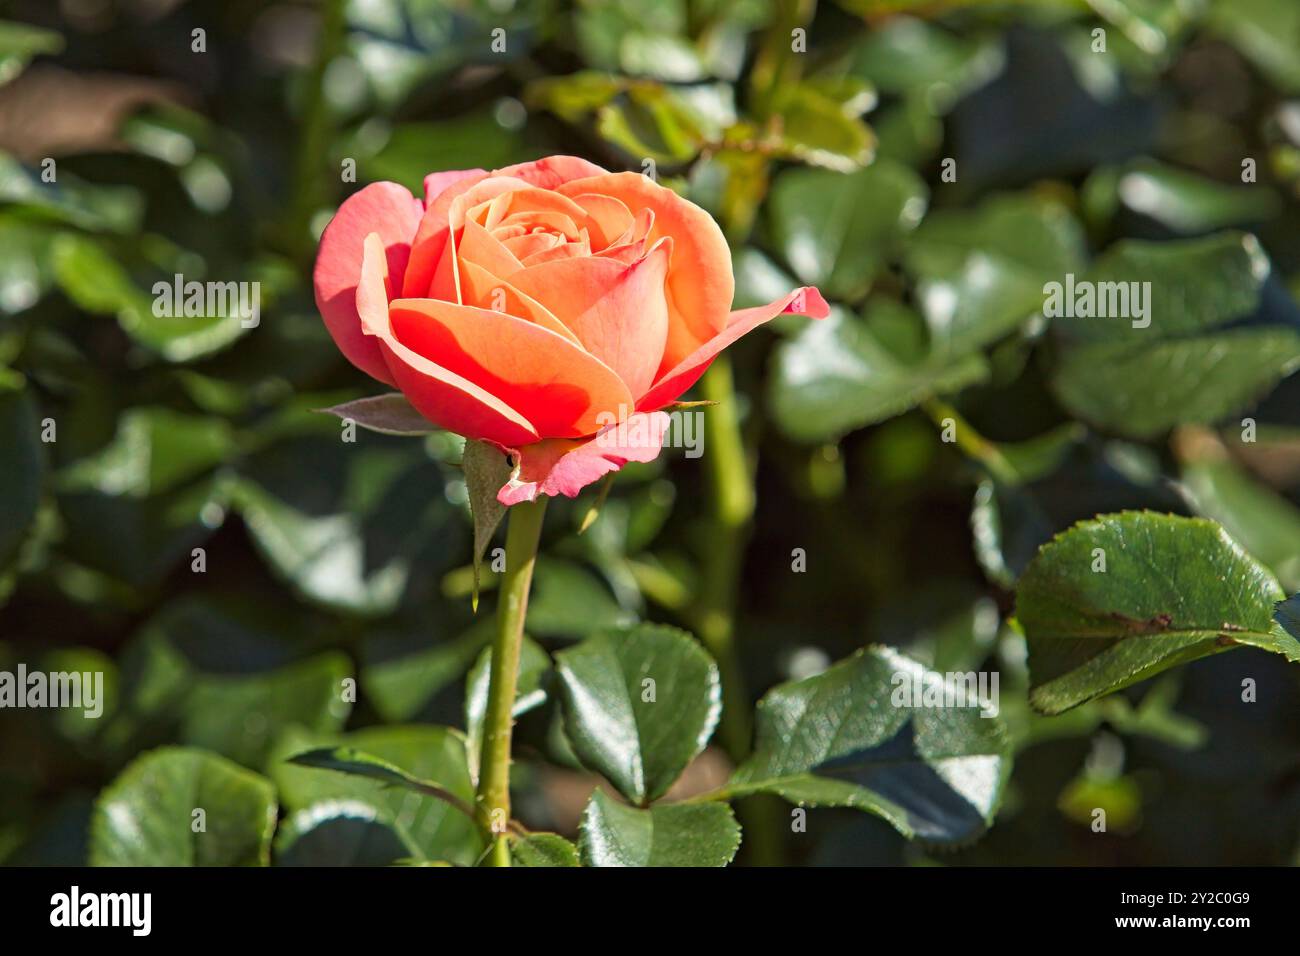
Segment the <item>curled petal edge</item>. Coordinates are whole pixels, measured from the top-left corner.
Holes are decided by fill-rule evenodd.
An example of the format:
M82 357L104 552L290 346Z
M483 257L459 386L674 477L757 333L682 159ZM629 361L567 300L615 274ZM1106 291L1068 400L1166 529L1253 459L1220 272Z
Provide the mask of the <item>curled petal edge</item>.
M583 488L609 473L619 470L630 461L647 462L654 460L661 452L671 421L665 412L634 413L622 421L611 424L589 439L549 439L516 448L504 449L515 462L513 473L497 494L498 502L507 506L535 500L539 495L575 497Z

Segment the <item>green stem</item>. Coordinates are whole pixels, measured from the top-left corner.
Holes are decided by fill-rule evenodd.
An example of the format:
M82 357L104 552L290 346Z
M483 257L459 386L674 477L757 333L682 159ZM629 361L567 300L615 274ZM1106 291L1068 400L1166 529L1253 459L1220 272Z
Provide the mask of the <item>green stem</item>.
M342 52L346 31L345 0L325 0L321 5L321 23L316 55L306 82L307 95L295 161L295 188L291 201L284 241L291 252L308 257L314 247L314 240L310 233L311 217L327 195L322 185L327 182L328 171L325 166L333 125L330 106L324 91L324 76L331 62Z
M492 844L485 865L509 867L510 859L506 832L511 814L509 784L514 701L527 606L547 499L541 496L536 501L514 505L509 509L505 561L497 608L497 628L492 649L475 813L483 837Z
M718 662L722 680L723 706L719 739L733 760L740 761L748 752L750 741L749 702L734 641L734 613L745 548L755 504L755 494L737 414L733 375L729 358L725 354L718 357L700 381L704 399L718 403L706 408L706 452L703 456L710 490L709 505L712 528L696 612L698 635Z
M697 634L718 663L722 687L723 706L718 738L733 762L738 764L750 753L752 736L751 704L735 642L735 613L745 550L749 538L755 502L752 466L740 431L732 367L726 354L718 357L700 381L704 399L718 403L706 409L706 451L704 456L708 478L711 531L695 616ZM758 865L779 865L782 855L782 830L773 800L759 796L738 803L737 810L744 832L748 859Z

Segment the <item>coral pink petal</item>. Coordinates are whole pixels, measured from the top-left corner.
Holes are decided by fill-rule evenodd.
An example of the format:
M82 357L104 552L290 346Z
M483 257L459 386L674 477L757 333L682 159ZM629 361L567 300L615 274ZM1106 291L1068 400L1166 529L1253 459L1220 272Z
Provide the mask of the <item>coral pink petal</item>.
M575 335L541 304L520 292L507 282L493 275L471 262L461 262L460 270L463 305L505 313L534 322L564 337L577 346L582 346Z
M427 206L411 245L410 260L400 288L404 297L419 297L428 294L449 237L449 217L452 204L457 197L467 192L476 184L489 176L481 170L469 170L453 179L442 180L435 184L435 188L447 183ZM435 176L447 176L444 172L426 177L426 183Z
M734 290L730 251L719 226L707 212L641 174L625 172L574 180L557 187L557 192L574 197L595 192L619 199L628 209L653 213L653 222L646 237L650 246L665 236L674 239L674 263L666 285L670 322L662 367L673 367L726 327Z
M419 354L484 389L522 413L543 437L575 438L593 434L607 419L602 416L626 415L631 410L632 396L618 374L564 337L524 318L433 299L398 299L390 305L389 316L396 339Z
M569 181L607 174L605 169L578 157L563 155L557 155L496 170L493 175L514 176L542 189L554 189Z
M412 240L419 225L423 206L405 187L389 182L378 182L365 187L346 199L321 236L313 277L317 306L333 339L346 358L363 371L386 384L394 384L377 342L364 334L356 307L357 288L362 266L364 242L370 233L377 234L385 252L387 273L400 281L407 269Z
M382 241L378 234L373 233L364 240L364 255L356 297L361 326L379 351L390 377L388 381L398 387L417 410L432 422L455 433L508 446L538 441L538 433L524 416L487 391L408 349L393 337L389 321L388 297L391 287Z
M664 412L634 414L621 423L612 424L586 441L552 439L510 450L519 465L511 478L498 492L498 502L508 506L535 499L538 495L575 497L580 490L608 473L619 470L629 461L646 462L654 460L660 452L670 424L670 417Z
M829 313L828 305L815 287L801 287L783 298L762 306L732 312L726 328L701 346L666 373L662 375L652 388L637 403L638 412L660 408L674 401L684 393L702 376L718 353L756 327L785 312L804 314L816 319L825 318Z
M618 373L634 397L648 390L662 361L669 322L664 287L673 248L672 239L663 239L641 260L627 266L615 259L589 257L560 259L525 268L509 277L512 285L550 310L578 337L585 349Z
M426 207L434 202L448 187L461 180L470 177L476 177L481 178L486 172L481 169L471 169L469 170L454 170L429 173L423 180Z

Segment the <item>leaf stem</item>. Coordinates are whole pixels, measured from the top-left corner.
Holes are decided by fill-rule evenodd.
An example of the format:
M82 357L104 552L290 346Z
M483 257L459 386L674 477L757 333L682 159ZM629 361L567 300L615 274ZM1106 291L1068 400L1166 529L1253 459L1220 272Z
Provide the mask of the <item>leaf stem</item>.
M1014 467L994 442L984 437L972 426L949 404L937 398L931 398L923 401L921 407L941 431L949 420L953 424L955 442L959 449L969 457L985 466L993 477L1004 484L1014 485L1019 483L1019 478Z
M513 710L527 605L547 501L544 496L533 501L514 505L509 509L505 561L497 608L497 627L492 649L475 813L481 831L492 846L484 865L509 867L510 859L506 831L511 815L509 785Z

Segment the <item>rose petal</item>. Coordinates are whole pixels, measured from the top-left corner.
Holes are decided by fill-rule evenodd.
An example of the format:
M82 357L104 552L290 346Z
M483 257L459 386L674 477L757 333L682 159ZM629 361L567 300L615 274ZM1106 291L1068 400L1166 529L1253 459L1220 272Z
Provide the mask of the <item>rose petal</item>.
M389 375L388 381L396 386L422 415L439 426L467 437L508 445L538 441L538 433L524 416L487 391L415 353L394 338L390 327L388 298L392 288L382 241L378 234L372 232L363 242L364 251L356 297L356 307L360 316L359 325L376 345Z
M829 307L817 288L803 286L781 299L765 305L732 312L727 327L657 380L654 385L637 403L638 412L660 408L674 401L685 392L702 376L718 353L756 327L785 312L799 312L817 320L829 315Z
M588 440L551 439L509 450L519 464L511 479L498 491L498 502L507 506L534 500L539 495L575 497L580 490L610 472L619 470L629 461L647 462L655 459L660 452L670 424L670 417L662 412L634 414L623 422L610 425Z
M632 394L614 371L564 337L530 321L501 313L433 299L399 299L390 304L389 317L396 339L437 364L474 383L523 413L541 436L575 438L595 433L601 414L626 414L631 410Z
M356 305L357 288L362 265L364 243L369 234L376 233L386 254L388 274L401 280L407 268L411 242L420 221L423 206L407 189L394 183L381 182L366 186L344 201L322 235L313 276L317 306L333 339L346 358L363 371L386 384L394 384L377 342L363 333Z
M581 345L576 336L542 305L513 287L508 282L497 277L471 262L462 262L461 267L461 283L464 305L501 312L534 322L564 337L577 346Z
M434 202L445 190L458 181L470 177L481 178L485 173L484 169L476 169L466 170L455 170L436 172L426 175L423 181L426 207Z
M668 315L663 289L673 248L672 240L662 240L643 259L629 266L614 259L600 258L563 259L532 266L510 276L511 285L543 304L575 334L587 350L617 372L635 397L648 389L659 366L667 333Z
M675 261L666 286L670 321L661 371L674 367L697 348L726 327L734 290L730 252L720 228L708 213L641 174L628 172L574 180L558 186L557 193L574 196L595 193L620 199L630 210L650 210L655 216L647 238L651 246L662 237L674 238Z
M534 161L523 163L497 170L493 175L514 176L542 189L554 189L563 184L572 180L608 174L606 170L584 159L566 155L556 155Z

